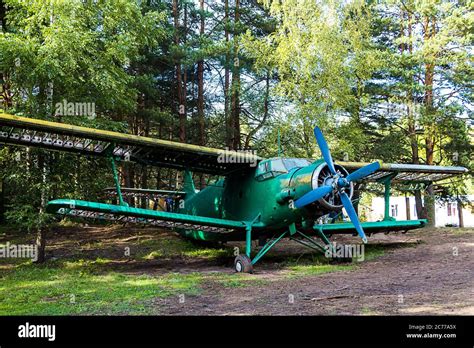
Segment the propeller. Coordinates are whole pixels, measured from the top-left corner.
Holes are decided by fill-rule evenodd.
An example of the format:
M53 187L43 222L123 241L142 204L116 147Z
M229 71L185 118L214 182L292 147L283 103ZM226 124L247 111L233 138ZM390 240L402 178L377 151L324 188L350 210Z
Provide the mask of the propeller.
M367 239L354 207L349 196L345 191L346 188L350 187L351 183L361 179L377 171L380 167L380 162L374 162L363 167L353 172L345 177L341 172L336 170L328 145L319 127L315 127L314 131L315 137L322 154L323 158L327 165L332 176L331 185L325 185L312 190L304 195L294 202L294 206L299 209L320 199L332 192L338 193L342 203L351 221L354 225L356 230L364 243L367 243Z

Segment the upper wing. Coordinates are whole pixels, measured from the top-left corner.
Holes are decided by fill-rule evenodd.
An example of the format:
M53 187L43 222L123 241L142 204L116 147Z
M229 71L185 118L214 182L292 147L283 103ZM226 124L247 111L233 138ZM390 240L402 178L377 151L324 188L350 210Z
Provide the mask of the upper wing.
M252 154L212 148L158 139L71 125L67 124L23 117L0 113L0 143L39 147L54 150L73 152L86 155L107 156L111 155L122 160L163 167L182 169L186 168L193 171L212 174L223 175L255 165L262 159Z
M361 180L362 181L380 182L386 178L392 177L392 183L428 182L434 182L446 179L458 175L469 172L467 168L455 166L440 166L411 164L400 164L382 163L381 166L377 171ZM370 163L358 162L336 162L351 172L365 166Z

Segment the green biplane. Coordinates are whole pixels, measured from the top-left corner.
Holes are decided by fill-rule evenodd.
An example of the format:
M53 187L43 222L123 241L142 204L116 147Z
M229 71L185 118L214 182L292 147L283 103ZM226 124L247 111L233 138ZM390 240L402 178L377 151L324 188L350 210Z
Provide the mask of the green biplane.
M344 162L334 162L326 142L319 128L315 127L315 137L324 158L315 161L297 158L274 158L266 159L247 153L217 149L169 141L4 114L0 114L0 143L12 145L32 146L55 150L73 152L83 155L110 158L118 204L110 204L69 199L56 199L47 204L47 212L68 216L149 224L174 230L186 237L206 241L246 241L246 252L237 256L234 263L236 272L252 272L254 264L283 238L289 238L308 247L325 252L326 248L313 237L319 237L325 245L331 247L328 237L338 233L358 234L366 244L368 235L379 232L405 231L426 226L427 220L396 221L388 215L391 183L432 183L468 172L466 168L403 164ZM182 191L153 190L128 188L122 190L116 166L116 161L129 161L148 165L172 168L185 171ZM354 182L380 182L385 184L385 218L381 221L360 223L352 203L354 192ZM170 211L129 207L122 197L128 194L166 196L183 200ZM195 190L191 172L218 175L221 179L199 191ZM322 223L322 216L346 209L351 222ZM256 254L252 253L252 242L255 238L259 240L261 247Z

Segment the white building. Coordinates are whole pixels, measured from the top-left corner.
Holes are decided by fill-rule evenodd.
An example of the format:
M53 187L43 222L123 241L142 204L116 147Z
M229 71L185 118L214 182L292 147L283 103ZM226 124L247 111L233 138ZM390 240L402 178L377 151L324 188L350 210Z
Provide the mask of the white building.
M413 220L417 219L415 200L413 196L408 197L409 213L408 213L406 205L406 197L402 196L395 197L390 197L390 216L398 220ZM443 227L449 225L459 226L458 206L457 202L445 203L436 202L435 209L436 227ZM371 210L368 215L370 221L383 220L385 207L383 197L376 197L372 199ZM468 198L471 204L463 203L463 217L464 227L474 227L474 195L469 195Z

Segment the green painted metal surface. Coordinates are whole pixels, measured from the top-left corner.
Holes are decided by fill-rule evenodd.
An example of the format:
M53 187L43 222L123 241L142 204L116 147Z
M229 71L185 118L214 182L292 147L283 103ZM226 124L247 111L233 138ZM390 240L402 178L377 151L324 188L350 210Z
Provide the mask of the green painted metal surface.
M122 206L128 206L128 204L124 202L123 197L121 191L120 183L118 173L116 166L115 160L111 155L109 158L111 163L113 174L114 181L117 194L119 200L119 204Z
M286 236L288 232L286 231L276 238L269 240L262 248L252 260L252 263L253 265L257 263L270 249L284 237Z
M59 209L72 210L70 209L102 213L110 213L125 216L132 216L147 219L153 219L184 223L227 228L232 229L245 229L245 223L241 221L235 221L223 219L218 219L210 217L197 216L170 212L156 211L149 209L135 208L131 207L84 201L80 200L63 199L48 201L46 211L50 213L57 213Z
M427 223L427 219L422 219L418 220L407 220L397 221L385 220L374 222L365 222L361 223L364 230L369 233L388 231L392 231L407 230L419 228L424 227ZM319 224L314 226L314 229L326 233L354 233L354 227L352 223L336 223L334 224Z
M391 187L392 179L396 175L392 174L390 175L389 175L381 181L384 185L384 219L385 221L396 220L392 217L390 217L390 203Z

